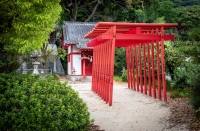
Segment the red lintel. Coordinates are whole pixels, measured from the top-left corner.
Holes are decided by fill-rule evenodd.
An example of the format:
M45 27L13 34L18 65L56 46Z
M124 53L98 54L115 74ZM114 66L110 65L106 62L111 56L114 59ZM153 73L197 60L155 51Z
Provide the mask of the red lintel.
M134 28L139 27L141 28L141 31L147 30L145 31L156 30L154 29L164 27L164 29L167 29L178 26L178 24L174 23L154 24L156 23L135 23L119 22L98 22L94 29L86 35L85 34L85 38L94 38L102 33L104 33L108 30L113 26L116 25L116 33L118 33L118 31L125 33ZM123 30L121 29L125 29L124 32L119 30ZM101 30L100 32L98 31Z
M116 37L116 43L120 42L123 43L138 43L142 42L143 44L143 42L160 41L161 39L161 35L144 34L118 34ZM106 40L110 40L113 39L113 35L111 34L102 34L98 36L91 41L86 45L89 47L93 47L98 45L106 41ZM164 40L174 40L174 36L172 35L164 35ZM116 45L117 47L117 44Z

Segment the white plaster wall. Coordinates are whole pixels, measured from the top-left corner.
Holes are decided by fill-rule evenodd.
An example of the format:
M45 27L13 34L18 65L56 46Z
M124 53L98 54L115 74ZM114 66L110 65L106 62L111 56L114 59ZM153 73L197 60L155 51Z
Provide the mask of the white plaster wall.
M68 54L72 53L71 52L71 46L69 46L68 49Z
M68 62L68 75L72 74L71 73L71 62L72 61Z
M81 58L80 60L81 56L80 54L74 54L73 57L73 67L74 67L76 71L76 75L81 75Z

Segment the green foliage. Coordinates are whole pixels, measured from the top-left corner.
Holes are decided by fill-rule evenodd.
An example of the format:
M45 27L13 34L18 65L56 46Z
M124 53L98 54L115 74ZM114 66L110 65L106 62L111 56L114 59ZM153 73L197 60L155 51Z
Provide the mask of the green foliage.
M162 18L163 17L164 17L164 21L166 21L168 23L177 22L175 21L176 15L176 11L174 7L174 3L170 1L162 1L161 3L160 1L160 6L157 12L158 13L158 17Z
M121 82L122 81L121 77L117 76L114 76L114 80L118 82Z
M123 82L127 82L128 80L127 75L127 71L123 71L121 78L121 79Z
M199 5L200 5L200 1L198 0L169 0L172 1L175 5L175 7L186 6Z
M121 76L124 68L126 67L126 57L125 48L116 48L115 53L115 57L114 70L115 68L114 72L115 76Z
M52 75L54 80L60 80L60 76L57 74L53 73Z
M172 79L173 80L174 80L176 76L175 77L175 72L176 68L181 67L181 68L184 67L185 63L185 59L186 59L184 52L179 49L183 47L181 46L185 44L185 43L178 41L174 41L176 42L165 42L165 58L166 66L166 70L169 76L170 75Z
M176 89L175 89L170 92L170 96L171 98L184 97L189 97L190 95L190 93L189 88L180 89L178 88Z
M189 35L191 30L192 30L199 27L200 15L200 5L193 5L195 6L180 7L176 9L177 13L176 21L179 25L179 32L181 36L182 40L188 40Z
M192 88L191 97L190 101L191 99L191 103L197 111L197 114L199 118L200 116L200 95L199 97L200 91L200 67L198 64L196 69L195 67L193 70L193 75L191 77L191 86Z
M173 85L172 86L176 88L182 89L185 88L189 88L190 87L189 76L188 71L187 73L186 68L182 68L184 67L180 68L177 68L175 71L175 79L173 81Z
M28 51L32 51L40 47L41 47L42 43L44 43L47 41L49 33L53 31L55 26L55 23L59 17L60 11L61 13L61 8L59 4L60 1L58 0L51 1L47 0L35 0L31 2L25 2L21 0L20 0L16 2L8 1L4 4L1 5L1 10L0 15L2 19L1 22L0 31L1 29L0 38L0 42L3 43L7 43L6 47L4 48L7 50L17 50L21 53L27 52Z
M162 17L158 17L155 21L154 23L165 23L165 17L163 15Z
M14 1L10 1L8 0L3 3L1 3L0 10L0 19L1 17L0 26L0 42L1 50L0 55L7 56L9 57L7 61L3 60L5 58L0 57L0 68L2 68L3 72L9 72L10 70L5 68L7 66L12 67L13 63L15 63L18 61L18 57L25 54L29 53L35 50L41 48L42 44L47 42L49 34L53 31L55 26L55 22L58 20L60 12L61 12L61 8L59 4L60 0L36 0L28 2L22 0ZM20 66L17 63L14 67L11 71L12 71Z
M66 86L66 83L62 84L58 81L56 81L48 77L42 78L38 76L31 76L12 73L14 74L1 74L0 77L0 129L3 130L55 130L76 131L74 130L80 131L84 131L90 123L88 109L86 105L78 95L78 93L73 90L70 86Z
M64 60L67 54L65 49L61 48L58 48L58 56L56 56L60 59Z

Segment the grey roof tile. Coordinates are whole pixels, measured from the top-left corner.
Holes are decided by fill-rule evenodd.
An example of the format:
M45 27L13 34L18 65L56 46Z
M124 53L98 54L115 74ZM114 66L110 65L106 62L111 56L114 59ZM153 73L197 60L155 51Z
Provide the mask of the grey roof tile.
M85 47L89 48L85 45L92 39L84 39L84 36L93 29L96 24L96 22L64 22L63 28L64 42L66 44L77 44L77 47L80 48L87 48Z

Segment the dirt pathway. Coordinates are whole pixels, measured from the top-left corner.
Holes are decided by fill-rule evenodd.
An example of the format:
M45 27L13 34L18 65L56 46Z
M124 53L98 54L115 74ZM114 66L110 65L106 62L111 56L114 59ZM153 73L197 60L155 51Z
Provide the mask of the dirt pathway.
M82 99L87 103L89 110L91 114L91 119L95 120L94 124L100 126L100 128L106 131L179 131L179 130L183 131L187 131L187 125L179 125L171 126L167 120L170 114L170 109L166 105L166 103L154 99L150 97L133 90L127 88L127 84L123 84L115 83L114 85L113 106L109 107L101 98L91 91L91 83L80 83L70 84L74 90L78 91Z

